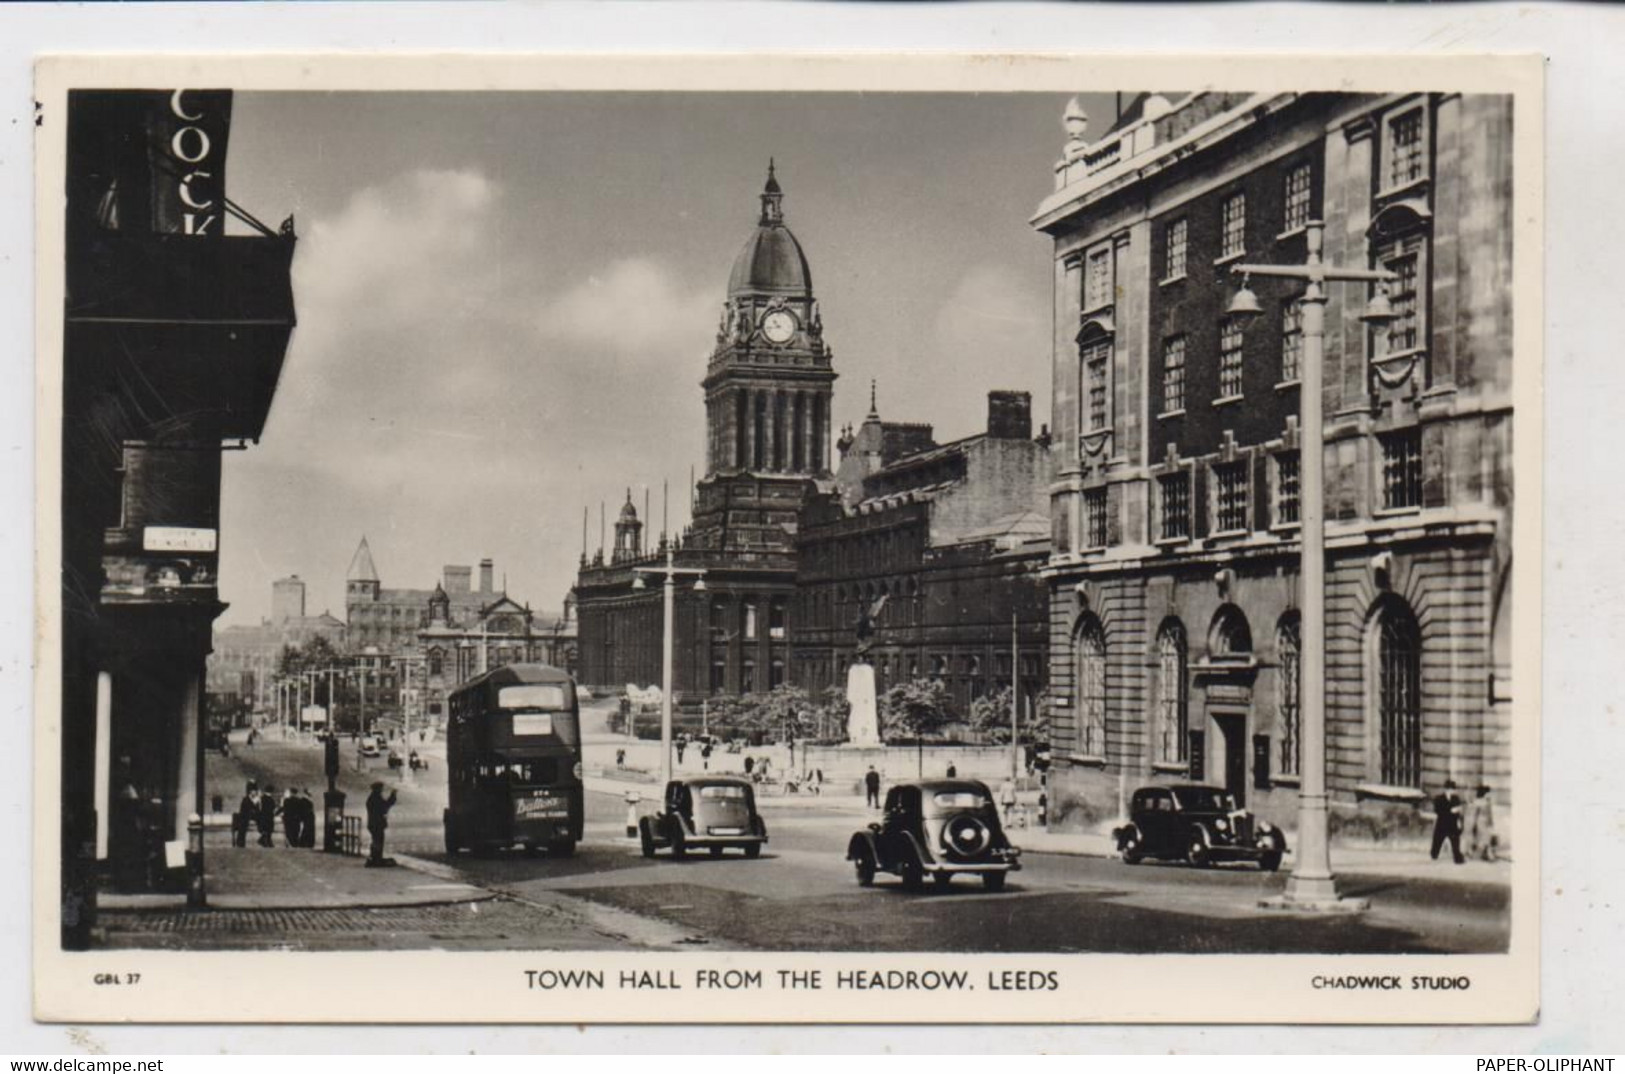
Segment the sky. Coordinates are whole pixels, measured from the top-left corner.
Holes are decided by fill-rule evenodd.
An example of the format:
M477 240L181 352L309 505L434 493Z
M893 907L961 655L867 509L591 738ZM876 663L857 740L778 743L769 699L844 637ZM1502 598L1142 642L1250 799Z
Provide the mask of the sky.
M598 548L600 503L613 519L629 488L641 514L647 488L656 530L666 481L672 530L688 522L690 472L704 476L703 376L733 260L755 227L769 157L776 161L787 223L806 251L836 371L834 427L862 421L873 377L885 419L934 423L939 441L981 431L989 389L1031 391L1035 426L1049 422L1050 242L1026 223L1052 187L1066 97L1052 94L464 93L240 93L235 100L226 182L232 200L271 225L293 213L299 238L293 270L297 325L261 443L225 456L221 530L222 624L256 622L269 613L271 580L295 573L307 581L307 611L343 616L345 569L364 534L385 587L432 588L443 566L495 559L498 583L540 612L558 612L582 554L584 507L590 548ZM1113 94L1083 95L1094 133L1113 121Z

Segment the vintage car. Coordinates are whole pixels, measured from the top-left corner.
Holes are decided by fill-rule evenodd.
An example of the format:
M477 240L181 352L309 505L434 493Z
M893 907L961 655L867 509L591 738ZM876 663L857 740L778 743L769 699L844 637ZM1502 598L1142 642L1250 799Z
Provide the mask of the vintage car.
M371 734L365 734L358 739L358 753L364 757L378 757L382 751L382 745L378 736Z
M1122 861L1133 865L1148 857L1181 860L1200 867L1228 861L1253 861L1266 871L1277 871L1287 847L1283 831L1237 806L1234 798L1225 788L1199 784L1171 784L1139 788L1131 798L1129 822L1113 832Z
M669 847L674 858L682 859L690 851L708 850L712 857L720 857L727 848L742 848L747 858L757 858L768 839L766 827L756 809L753 787L746 780L728 777L694 776L670 781L666 786L660 813L639 818L638 827L643 856L652 858L658 848Z
M938 887L947 887L956 875L979 876L988 891L1002 890L1009 872L1020 870L1019 849L1010 845L1003 830L992 793L981 781L954 779L905 783L892 787L886 796L882 821L852 835L846 859L853 862L860 886L871 886L877 871L898 874L905 888L918 890L928 875Z

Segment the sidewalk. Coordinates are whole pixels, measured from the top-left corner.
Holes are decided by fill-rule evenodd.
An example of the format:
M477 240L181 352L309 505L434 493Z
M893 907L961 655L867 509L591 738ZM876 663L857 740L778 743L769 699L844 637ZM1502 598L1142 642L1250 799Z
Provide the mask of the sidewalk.
M367 869L363 858L324 853L318 849L295 849L282 846L280 832L273 848L250 845L239 849L230 845L229 830L210 828L205 847L205 878L208 908L218 910L292 910L402 907L471 902L492 898L494 893L472 885L442 881L404 864L395 868ZM125 895L103 892L98 895L98 907L109 910L144 911L174 910L185 906L185 895Z

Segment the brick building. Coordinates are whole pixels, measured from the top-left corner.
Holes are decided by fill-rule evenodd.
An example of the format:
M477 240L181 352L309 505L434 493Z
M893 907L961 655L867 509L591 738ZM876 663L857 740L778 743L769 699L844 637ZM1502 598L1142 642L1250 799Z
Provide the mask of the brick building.
M68 97L62 439L62 708L62 937L65 947L85 946L94 922L98 877L125 891L167 882L166 854L185 844L187 816L201 808L205 668L214 620L223 609L217 584L222 445L257 440L264 428L294 323L290 268L294 245L291 220L274 232L227 202L224 190L233 99L229 90L72 91ZM228 211L254 233L225 235Z
M843 434L834 490L808 503L799 531L794 672L797 683L814 691L844 683L855 654L855 625L863 609L876 609L871 653L878 689L916 678L942 679L959 713L966 714L972 701L1012 683L1012 631L1019 639L1017 666L1024 714L1029 714L1047 680L1047 587L1039 572L1048 559L1048 495L1051 463L1047 437L1033 438L1028 392L990 392L987 432L939 446L929 425L882 422L874 403L862 425Z
M1054 483L1051 488L1051 676L1057 701L1056 801L1063 819L1110 813L1124 785L1162 774L1221 782L1275 820L1295 816L1298 771L1298 366L1302 351L1299 280L1252 279L1265 314L1249 326L1224 314L1239 284L1229 270L1238 261L1302 264L1309 220L1323 220L1328 262L1393 270L1394 324L1383 333L1359 320L1369 294L1357 284L1329 287L1324 354L1327 551L1327 779L1337 810L1402 811L1445 780L1489 784L1505 805L1510 768L1511 254L1511 98L1497 96L1195 93L1176 100L1148 94L1094 142L1075 103L1067 117L1072 137L1033 225L1054 240Z

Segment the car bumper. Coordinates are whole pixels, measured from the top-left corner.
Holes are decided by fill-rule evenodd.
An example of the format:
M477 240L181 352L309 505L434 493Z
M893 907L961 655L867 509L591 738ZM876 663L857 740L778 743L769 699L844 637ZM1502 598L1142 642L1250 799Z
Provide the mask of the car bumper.
M1017 858L973 862L960 862L940 861L924 864L923 871L928 875L938 875L977 874L1020 871L1021 865Z
M1248 846L1219 844L1208 847L1208 856L1215 861L1256 861L1268 855L1276 852L1273 846Z

